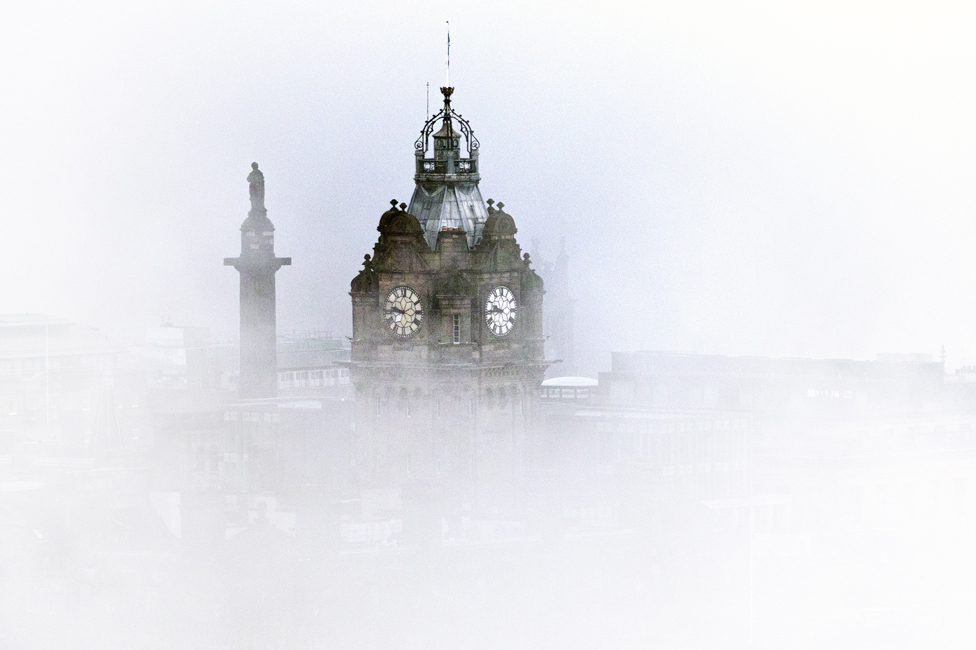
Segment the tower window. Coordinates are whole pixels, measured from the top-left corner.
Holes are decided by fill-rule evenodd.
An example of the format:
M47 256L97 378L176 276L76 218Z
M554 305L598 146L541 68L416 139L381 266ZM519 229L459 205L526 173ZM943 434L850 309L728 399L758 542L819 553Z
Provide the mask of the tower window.
M452 317L452 339L454 344L459 344L461 341L461 316L458 314L453 314Z

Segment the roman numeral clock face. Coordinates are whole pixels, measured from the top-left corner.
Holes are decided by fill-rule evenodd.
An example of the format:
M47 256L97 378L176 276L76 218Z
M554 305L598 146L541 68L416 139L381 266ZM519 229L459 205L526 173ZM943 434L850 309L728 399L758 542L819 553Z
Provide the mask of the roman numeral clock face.
M505 336L512 330L515 324L517 313L517 306L515 297L511 290L504 286L499 286L491 291L486 302L485 309L486 324L492 333L497 336Z
M387 296L384 307L385 320L392 334L400 338L406 338L414 334L421 326L423 319L423 310L419 295L411 287L401 286L393 289Z

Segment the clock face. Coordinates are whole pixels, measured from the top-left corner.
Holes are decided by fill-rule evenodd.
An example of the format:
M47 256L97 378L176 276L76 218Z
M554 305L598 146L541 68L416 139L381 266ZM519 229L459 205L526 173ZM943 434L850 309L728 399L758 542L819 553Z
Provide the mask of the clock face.
M400 286L393 289L387 296L384 307L384 312L387 325L394 335L401 338L407 338L419 330L423 320L423 310L419 295L412 288L405 286Z
M505 336L514 328L517 312L517 306L515 297L511 290L504 286L498 286L490 292L485 307L485 315L488 328L495 336Z

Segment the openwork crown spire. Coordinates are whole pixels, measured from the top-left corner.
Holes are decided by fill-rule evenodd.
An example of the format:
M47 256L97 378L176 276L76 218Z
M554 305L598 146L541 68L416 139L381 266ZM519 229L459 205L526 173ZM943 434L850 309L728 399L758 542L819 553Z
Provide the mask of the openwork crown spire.
M451 108L451 99L454 87L441 87L441 91L444 96L444 107L428 119L415 143L415 154L417 158L417 173L456 174L476 173L478 151L480 145L469 122ZM461 145L463 138L466 155L462 154ZM434 132L439 122L441 128ZM433 147L432 156L427 156Z
M440 89L444 97L444 107L427 120L415 145L415 188L408 211L417 217L430 247L435 248L440 233L446 230L460 230L466 233L469 248L473 248L481 238L481 231L488 217L486 206L477 187L480 180L478 161L479 143L468 121L452 109L451 101L454 88L448 85Z

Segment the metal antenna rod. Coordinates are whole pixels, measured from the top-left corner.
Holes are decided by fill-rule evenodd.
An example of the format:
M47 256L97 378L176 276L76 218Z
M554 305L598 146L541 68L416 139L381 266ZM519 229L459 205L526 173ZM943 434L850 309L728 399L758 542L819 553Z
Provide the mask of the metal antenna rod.
M429 104L429 82L427 82L426 85L426 91L427 95L426 100L426 109L425 120L430 117Z
M446 21L447 25L447 55L446 78L446 86L450 88L450 40L449 21Z

